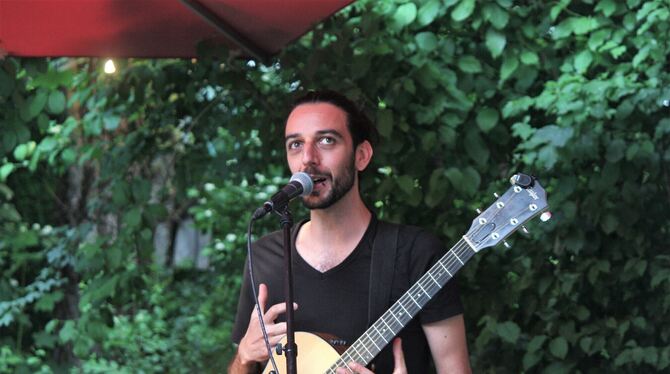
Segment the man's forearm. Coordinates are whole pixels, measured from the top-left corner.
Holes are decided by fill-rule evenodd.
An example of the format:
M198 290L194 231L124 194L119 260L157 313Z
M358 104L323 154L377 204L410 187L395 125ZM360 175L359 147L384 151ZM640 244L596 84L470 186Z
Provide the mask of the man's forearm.
M258 372L258 363L252 362L246 364L242 362L238 354L237 351L235 355L228 367L228 374L252 374Z

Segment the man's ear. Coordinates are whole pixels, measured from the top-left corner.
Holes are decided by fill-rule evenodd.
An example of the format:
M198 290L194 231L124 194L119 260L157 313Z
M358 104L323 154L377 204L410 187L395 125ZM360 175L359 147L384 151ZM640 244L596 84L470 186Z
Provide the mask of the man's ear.
M360 172L366 169L370 162L372 158L373 154L373 149L369 141L365 140L356 147L355 154L355 163L356 169Z

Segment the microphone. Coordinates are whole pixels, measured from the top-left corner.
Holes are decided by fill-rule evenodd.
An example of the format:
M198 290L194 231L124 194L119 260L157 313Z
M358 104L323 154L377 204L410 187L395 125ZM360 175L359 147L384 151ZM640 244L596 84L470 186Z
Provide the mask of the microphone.
M313 189L313 182L310 176L306 173L302 172L294 173L289 182L276 193L273 196L254 212L252 219L255 220L264 216L271 211L283 208L287 205L289 201L298 196L305 196L310 194Z

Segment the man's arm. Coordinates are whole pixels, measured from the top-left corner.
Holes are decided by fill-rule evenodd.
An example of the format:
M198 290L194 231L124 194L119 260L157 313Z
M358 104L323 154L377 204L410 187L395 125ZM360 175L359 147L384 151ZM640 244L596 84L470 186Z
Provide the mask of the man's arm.
M453 373L471 373L464 324L463 315L461 314L439 321L421 325L427 339L438 374Z

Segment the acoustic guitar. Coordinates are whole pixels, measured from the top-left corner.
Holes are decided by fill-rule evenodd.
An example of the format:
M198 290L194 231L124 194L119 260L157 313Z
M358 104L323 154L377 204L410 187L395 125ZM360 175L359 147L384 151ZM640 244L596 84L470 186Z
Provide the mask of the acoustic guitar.
M494 195L498 198L494 203L474 219L468 232L432 267L347 349L341 354L323 338L314 334L303 332L295 332L295 342L299 349L297 360L297 372L305 374L322 373L335 374L338 367L346 367L349 362L355 361L367 366L377 355L413 318L474 254L485 248L497 245L507 237L520 228L524 229L523 224L548 209L545 191L534 177L520 173L510 179L512 186L502 196ZM275 353L273 357L281 374L286 370L286 357ZM274 369L269 361L263 373L268 374ZM548 211L542 218L546 220L551 215ZM280 343L286 346L286 336Z

